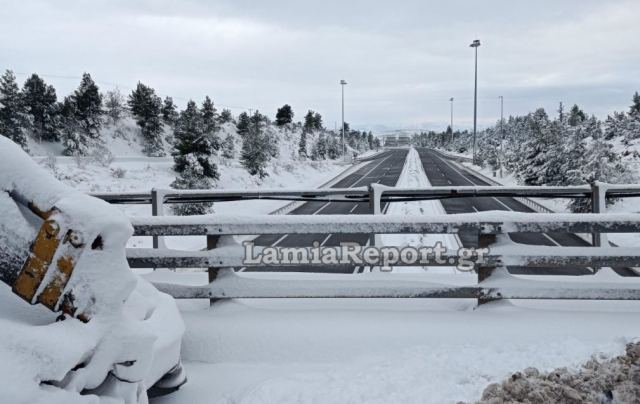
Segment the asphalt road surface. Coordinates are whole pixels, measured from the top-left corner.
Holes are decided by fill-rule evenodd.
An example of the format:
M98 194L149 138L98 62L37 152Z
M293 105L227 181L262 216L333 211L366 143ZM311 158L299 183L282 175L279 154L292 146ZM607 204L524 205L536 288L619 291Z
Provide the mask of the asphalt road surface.
M443 154L427 148L417 148L420 157L426 174L432 186L457 186L490 185L482 179L463 170L455 163L446 158ZM447 214L495 210L526 212L535 212L513 198L507 197L482 197L478 198L453 198L440 200ZM514 242L523 244L553 246L590 246L587 242L573 233L512 233L508 235ZM582 267L554 268L542 268L508 267L509 272L516 274L547 275L586 275L594 273L590 268ZM472 247L477 245L477 234L460 233L460 239L464 247ZM624 276L635 276L634 272L625 268L614 268L615 271Z
M347 176L332 186L332 188L340 188L365 187L372 183L378 183L389 186L395 186L402 171L409 149L393 149L380 154L374 159L353 173ZM366 245L369 240L369 234L310 234L306 235L294 234L283 234L279 235L265 235L257 237L254 241L256 246L301 247L311 247L314 241L318 241L321 246L338 246L343 242L355 242L361 245ZM308 202L289 213L295 215L336 214L345 215L345 223L349 222L349 215L368 214L372 212L367 202ZM246 270L275 272L299 272L346 273L362 272L363 268L348 266L323 267L315 269L312 267L300 268L288 266L290 267L264 267ZM381 209L386 209L386 203Z

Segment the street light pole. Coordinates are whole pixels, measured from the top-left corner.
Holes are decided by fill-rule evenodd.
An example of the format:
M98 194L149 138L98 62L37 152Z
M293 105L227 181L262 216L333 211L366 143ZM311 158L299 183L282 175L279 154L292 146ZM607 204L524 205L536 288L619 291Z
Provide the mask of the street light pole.
M452 96L449 100L451 105L450 106L450 120L451 138L451 143L453 144L454 137L453 132L453 105L454 99Z
M504 138L504 132L503 125L504 121L503 114L503 102L504 98L501 94L501 96L499 96L500 102L501 119L500 120L500 158L499 156L500 162L500 178L504 177L503 176L503 166L504 154L503 150Z
M342 130L342 134L343 154L343 159L346 159L346 152L345 135L345 131L344 110L344 86L348 83L344 80L341 80L340 82L342 90L342 127L341 125Z
M475 48L475 69L474 92L474 111L473 134L473 162L475 165L476 159L476 141L477 119L477 70L478 72L477 66L477 62L478 48L480 45L480 40L476 39L472 43L469 47Z

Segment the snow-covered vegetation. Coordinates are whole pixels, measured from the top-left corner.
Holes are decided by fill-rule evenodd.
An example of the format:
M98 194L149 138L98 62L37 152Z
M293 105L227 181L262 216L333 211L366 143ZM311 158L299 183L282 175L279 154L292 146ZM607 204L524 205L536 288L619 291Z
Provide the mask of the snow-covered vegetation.
M567 112L561 103L554 118L541 108L524 116L512 116L477 133L475 164L497 170L501 162L501 138L503 151L503 167L512 173L521 185L576 185L599 181L611 183L626 183L635 182L639 175L636 164L640 161L638 146L640 142L640 95L635 92L629 112L615 112L603 122L594 116L589 116L576 105ZM414 140L420 145L440 148L459 153L470 153L472 149L472 134L467 131L452 132L449 127L445 132L438 133L434 132L416 134ZM589 200L571 201L570 208L574 211L585 211L589 209Z
M35 74L27 78L21 90L12 71L6 71L0 79L0 134L7 137L35 156L48 156L42 162L64 181L77 181L68 171L58 170L59 156L71 156L79 165L93 163L108 167L115 178L121 179L127 176L126 168L111 165L117 157L129 156L148 157L150 162L159 162L151 158L173 157L173 178L169 185L178 189L203 189L216 188L225 183L239 181L237 171L233 171L233 178L225 178L225 167L243 167L257 185L262 184L267 177L282 170L291 172L321 169L328 161L341 159L344 150L350 156L378 148L380 143L370 133L346 129L345 147L337 133L324 129L321 113L309 110L302 122L294 122L294 110L287 104L277 111L275 121L258 111L240 113L236 119L229 110L218 111L208 95L201 104L190 100L180 112L171 97L160 98L153 88L139 82L133 91L126 97L116 89L103 94L89 74L85 73L77 90L59 102L54 88ZM182 214L206 213L211 207L202 204L195 206L181 206L176 212Z

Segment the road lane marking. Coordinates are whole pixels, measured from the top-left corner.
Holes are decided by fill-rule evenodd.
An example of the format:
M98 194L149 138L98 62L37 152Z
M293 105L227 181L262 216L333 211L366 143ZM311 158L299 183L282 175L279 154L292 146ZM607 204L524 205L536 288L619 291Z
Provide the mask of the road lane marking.
M553 244L557 246L561 246L562 245L545 233L541 233L544 237L553 243Z
M326 203L319 208L319 209L312 213L312 215L316 215L317 214L321 211L325 209L330 203L331 205L331 202L328 202Z
M320 246L324 246L325 244L332 235L333 234L328 234L324 240L320 243Z
M495 197L492 197L492 199L493 199L497 202L503 206L508 210L511 211L515 211L512 209L504 203Z

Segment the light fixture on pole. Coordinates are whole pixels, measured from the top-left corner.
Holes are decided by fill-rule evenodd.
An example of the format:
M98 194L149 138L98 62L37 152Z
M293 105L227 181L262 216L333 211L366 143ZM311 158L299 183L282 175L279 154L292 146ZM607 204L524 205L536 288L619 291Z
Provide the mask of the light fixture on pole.
M341 80L340 82L342 90L342 127L341 125L342 131L342 135L343 155L343 159L347 158L346 157L346 152L345 135L345 131L344 110L344 88L347 83L345 80Z
M477 68L477 62L478 48L480 45L480 40L476 39L470 45L470 47L475 48L475 69L474 92L474 109L473 132L473 162L475 165L476 159L476 141L477 119L477 73L478 69Z

